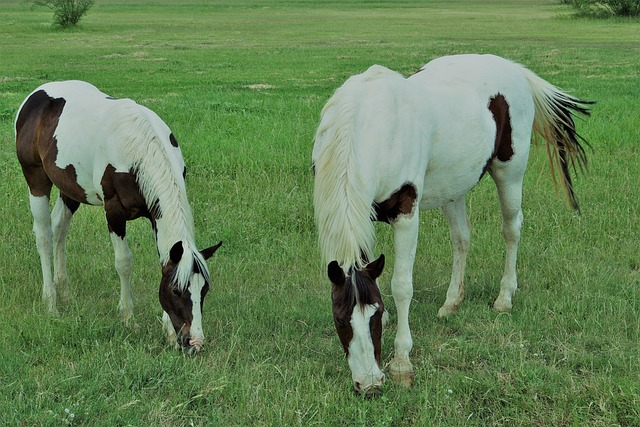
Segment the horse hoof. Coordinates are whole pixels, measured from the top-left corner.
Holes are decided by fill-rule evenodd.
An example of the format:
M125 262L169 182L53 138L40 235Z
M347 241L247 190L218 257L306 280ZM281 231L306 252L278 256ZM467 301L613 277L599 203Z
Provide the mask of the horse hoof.
M64 305L69 305L71 302L71 298L70 294L62 292L63 293L59 293L59 301Z
M496 311L506 313L510 312L512 308L512 306L511 302L505 302L497 300L494 303L493 307Z
M437 316L441 318L449 316L449 315L457 313L458 309L458 305L443 305L439 310Z
M411 371L395 372L391 371L391 376L393 381L405 387L411 387L413 383L413 379L415 375L412 369Z
M140 327L138 323L133 319L128 319L130 320L125 321L125 327L130 330L134 332L136 332L140 331Z

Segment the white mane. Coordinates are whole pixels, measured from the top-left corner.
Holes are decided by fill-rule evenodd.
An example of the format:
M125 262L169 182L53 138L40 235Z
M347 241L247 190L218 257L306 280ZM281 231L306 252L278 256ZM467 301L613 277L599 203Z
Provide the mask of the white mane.
M353 267L362 268L367 260L372 260L375 231L372 221L375 217L375 210L373 206L373 187L363 179L358 162L358 155L355 151L355 142L357 128L363 124L356 123L361 87L358 83L386 75L391 70L378 66L373 66L367 72L349 79L332 97L322 110L320 124L316 134L313 157L315 172L314 202L316 223L318 228L320 249L324 262L336 260L345 268Z
M172 146L169 140L170 131L156 114L130 100L120 100L118 108L119 119L113 137L120 139L124 151L137 177L137 181L150 213L154 208L153 203L158 200L160 217L156 222L157 230L157 246L162 266L167 264L172 246L177 242L182 242L184 251L178 266L174 281L183 291L188 284L196 261L203 274L207 275L207 268L195 244L193 217L187 198L184 180L182 176L184 165L180 150Z

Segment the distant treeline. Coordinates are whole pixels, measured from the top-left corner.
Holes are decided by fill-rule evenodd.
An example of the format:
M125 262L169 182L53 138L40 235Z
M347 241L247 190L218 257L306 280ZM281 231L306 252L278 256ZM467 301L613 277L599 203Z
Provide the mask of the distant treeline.
M640 0L560 0L561 3L573 5L578 10L578 14L586 16L599 17L624 16L640 16Z

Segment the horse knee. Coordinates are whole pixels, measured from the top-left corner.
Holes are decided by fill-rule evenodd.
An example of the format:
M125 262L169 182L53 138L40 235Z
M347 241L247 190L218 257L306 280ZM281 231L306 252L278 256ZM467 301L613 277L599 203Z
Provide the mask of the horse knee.
M397 304L403 301L411 300L413 293L413 288L411 280L392 280L392 294Z
M521 229L523 222L523 215L521 209L515 214L511 215L507 217L503 220L502 228L502 232L504 237L506 241L513 242L517 242L520 237Z
M115 264L116 270L120 276L130 276L133 268L133 256L131 252L127 252L125 253L117 254L115 258Z

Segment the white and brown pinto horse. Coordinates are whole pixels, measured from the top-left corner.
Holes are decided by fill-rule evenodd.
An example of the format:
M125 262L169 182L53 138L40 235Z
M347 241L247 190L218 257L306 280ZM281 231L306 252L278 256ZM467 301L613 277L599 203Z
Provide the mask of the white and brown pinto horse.
M464 295L464 269L470 241L470 229L465 206L465 196L487 171L497 185L503 220L502 230L506 245L506 263L494 309L507 312L512 306L512 297L517 288L516 259L523 216L521 207L523 178L527 164L533 131L546 142L553 176L559 170L561 185L570 204L578 210L569 172L571 167L586 167L586 157L571 112L588 114L587 103L568 95L520 65L493 55L458 55L435 59L409 78L376 64L362 74L351 77L335 93L323 109L313 152L315 177L314 206L322 258L328 265L328 275L331 282L334 322L351 370L355 391L377 390L385 379L380 362L383 304L376 280L384 266L384 255L374 260L374 220L388 222L394 230L395 263L391 283L398 319L394 356L389 366L392 376L405 384L411 384L413 369L409 357L412 345L409 323L409 307L413 292L412 273L418 237L419 210L441 208L449 224L454 251L453 270L445 301L437 315L445 316L458 310Z
M201 349L204 341L202 321L202 305L210 285L210 279L205 260L212 256L220 244L201 251L196 250L192 213L187 198L184 178L185 165L176 139L168 127L154 112L128 99L114 99L82 80L46 83L29 95L20 107L15 122L17 155L30 190L30 205L34 220L33 227L43 275L43 299L52 313L56 312L56 287L62 302L69 299L68 279L66 270L65 243L72 216L80 204L103 205L115 253L115 265L121 284L119 307L125 323L133 322L133 305L130 287L133 258L126 239L126 222L141 217L149 218L153 227L162 269L159 296L163 311L163 326L169 340L180 345L192 353ZM50 218L49 203L50 193L53 184L61 191ZM54 272L52 278L51 261L52 251Z

